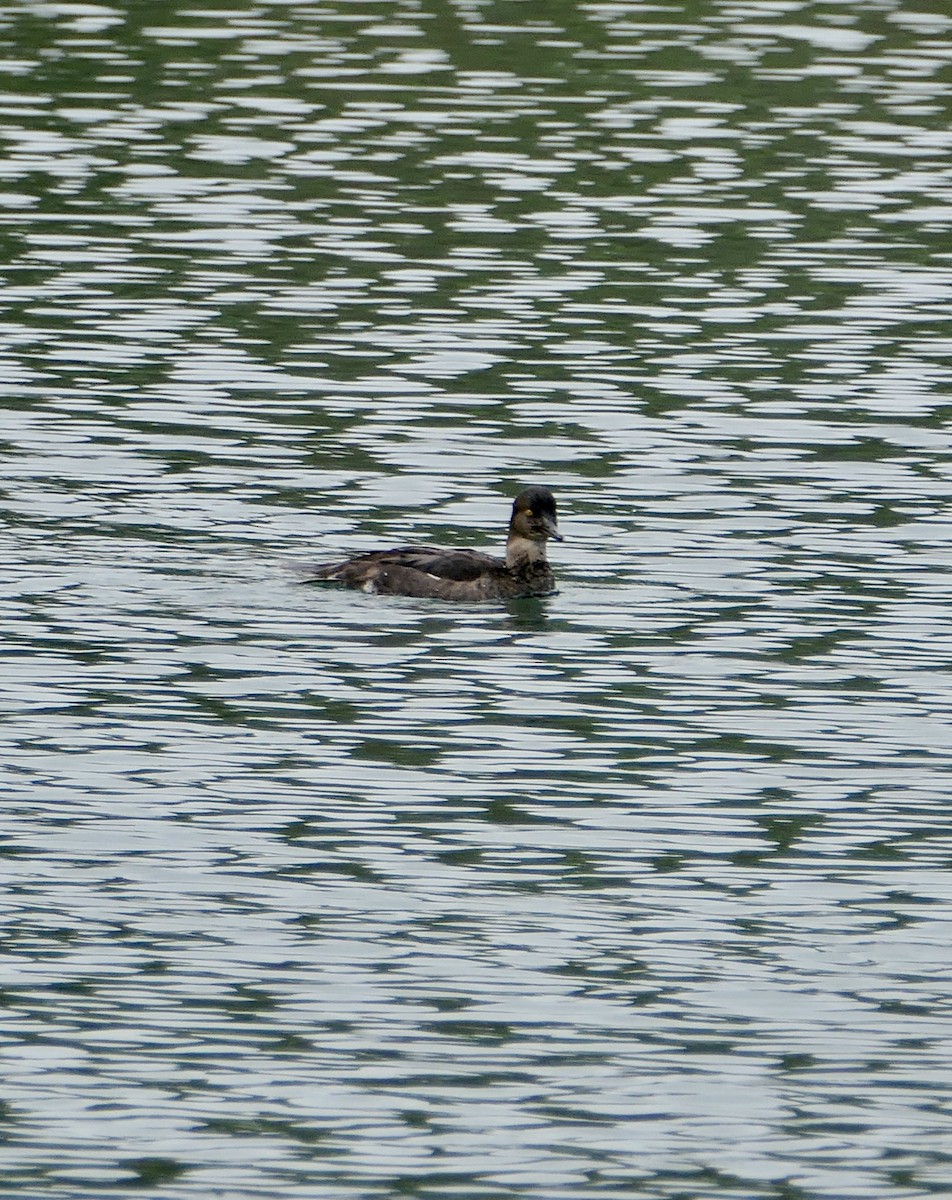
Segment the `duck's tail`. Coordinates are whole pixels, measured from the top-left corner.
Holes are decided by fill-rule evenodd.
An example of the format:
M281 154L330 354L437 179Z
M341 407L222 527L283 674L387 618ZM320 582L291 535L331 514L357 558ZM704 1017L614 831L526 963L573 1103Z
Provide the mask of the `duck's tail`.
M307 563L289 561L285 564L290 573L301 582L338 579L338 574L346 564L341 562Z

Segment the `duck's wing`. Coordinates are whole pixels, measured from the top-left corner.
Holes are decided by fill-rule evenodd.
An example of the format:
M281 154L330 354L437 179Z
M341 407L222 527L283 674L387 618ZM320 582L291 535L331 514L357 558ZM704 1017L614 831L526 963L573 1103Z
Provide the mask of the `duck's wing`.
M403 568L444 580L459 582L474 581L489 572L496 572L506 567L504 561L474 550L426 546L407 546L384 551L373 552L342 562L302 564L294 569L303 580L330 580L340 582L351 587L361 587L380 576L381 571L396 568Z
M506 565L503 561L475 550L424 546L411 546L388 552L383 556L387 566L402 566L444 579L460 582L475 580L489 572L497 571Z

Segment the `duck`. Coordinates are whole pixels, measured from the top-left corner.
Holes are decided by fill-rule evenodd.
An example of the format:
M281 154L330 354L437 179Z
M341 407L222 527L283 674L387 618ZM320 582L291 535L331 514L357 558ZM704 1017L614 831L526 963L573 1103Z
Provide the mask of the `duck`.
M504 559L471 549L416 545L369 552L343 561L303 565L297 572L303 581L329 582L370 593L470 602L502 600L548 595L555 591L555 577L546 558L547 540L562 542L554 496L547 487L531 486L520 492L513 503Z

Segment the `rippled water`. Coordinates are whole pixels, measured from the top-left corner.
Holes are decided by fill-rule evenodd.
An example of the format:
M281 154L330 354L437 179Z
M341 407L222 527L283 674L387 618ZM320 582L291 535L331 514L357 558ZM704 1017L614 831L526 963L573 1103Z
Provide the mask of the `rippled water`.
M318 1197L914 1198L952 1188L949 941L952 931L950 516L952 133L948 130L952 20L939 4L731 3L329 2L213 5L1 4L0 335L3 957L0 975L0 1193L37 1196ZM286 562L412 540L499 546L513 494L531 481L554 488L567 541L552 549L561 591L551 599L480 607L358 595L296 584Z

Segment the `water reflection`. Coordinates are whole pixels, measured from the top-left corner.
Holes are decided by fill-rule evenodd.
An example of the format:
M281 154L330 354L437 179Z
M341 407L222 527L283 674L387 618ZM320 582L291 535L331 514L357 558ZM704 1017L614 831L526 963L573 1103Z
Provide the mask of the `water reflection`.
M935 965L948 946L949 661L947 467L950 18L939 12L722 2L669 9L609 4L386 6L0 5L5 151L0 167L4 490L0 682L4 712L4 1178L10 1188L89 1195L159 1186L166 1197L455 1190L491 1195L908 1196L943 1187L944 1011ZM556 597L457 609L300 587L283 563L406 541L495 545L499 513L528 479L556 490L569 539L558 549Z

